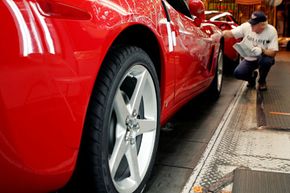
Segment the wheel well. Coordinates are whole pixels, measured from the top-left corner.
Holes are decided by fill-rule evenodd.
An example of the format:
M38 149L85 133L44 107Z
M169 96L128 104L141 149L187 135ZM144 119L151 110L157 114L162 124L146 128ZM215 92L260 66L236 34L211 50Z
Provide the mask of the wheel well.
M286 46L286 50L289 51L290 51L290 41L288 41Z
M221 48L224 49L224 38L223 36L220 40L220 42ZM225 50L223 50L223 51L224 51Z
M144 26L140 25L136 25L128 28L123 31L117 38L114 42L112 47L118 46L121 45L125 45L136 46L142 48L149 56L153 62L158 76L159 82L160 84L161 74L161 57L160 53L161 53L159 44L154 34L154 33Z

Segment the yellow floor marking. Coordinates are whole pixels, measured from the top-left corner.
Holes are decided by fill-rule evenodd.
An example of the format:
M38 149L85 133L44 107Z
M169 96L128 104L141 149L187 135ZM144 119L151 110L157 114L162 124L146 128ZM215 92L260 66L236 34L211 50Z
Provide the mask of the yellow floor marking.
M270 112L270 114L277 115L281 115L290 116L290 113L282 112Z

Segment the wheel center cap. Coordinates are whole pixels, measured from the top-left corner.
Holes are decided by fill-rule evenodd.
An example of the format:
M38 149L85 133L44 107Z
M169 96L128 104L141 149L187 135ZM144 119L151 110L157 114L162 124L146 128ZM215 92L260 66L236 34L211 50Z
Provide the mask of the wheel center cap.
M130 130L136 130L139 124L138 123L136 118L132 117L128 117L126 121L126 125L129 131Z
M136 132L139 128L139 124L137 120L137 114L135 110L134 110L131 116L130 114L126 119L126 124L127 128L130 132L130 130L136 130Z
M135 139L137 135L137 133L140 127L138 122L137 119L137 115L134 110L133 115L129 115L126 119L126 124L127 128L126 139L128 142L129 140L132 145L135 144Z

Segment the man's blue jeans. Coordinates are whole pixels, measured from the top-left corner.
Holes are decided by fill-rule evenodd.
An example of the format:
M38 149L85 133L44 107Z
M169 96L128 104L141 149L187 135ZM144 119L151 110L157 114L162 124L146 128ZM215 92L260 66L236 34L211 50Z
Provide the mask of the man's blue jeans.
M245 60L245 59L241 61L234 71L234 76L238 79L244 80L246 81L250 81L252 77L253 72L255 69L259 69L259 78L258 82L261 83L266 83L266 78L271 67L275 62L275 60L273 57L265 56L266 55L258 57L258 60L254 61L249 61Z

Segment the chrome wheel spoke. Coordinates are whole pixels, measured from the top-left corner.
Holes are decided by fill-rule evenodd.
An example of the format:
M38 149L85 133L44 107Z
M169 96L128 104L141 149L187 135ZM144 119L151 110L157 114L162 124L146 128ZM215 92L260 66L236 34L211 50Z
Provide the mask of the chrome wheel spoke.
M123 137L118 138L116 142L114 147L113 152L109 160L109 164L112 177L114 178L114 177L122 159L126 152L128 148L128 144L125 140L125 136L121 136Z
M137 131L137 135L140 135L144 133L151 132L155 130L156 130L157 125L157 121L152 119L140 119L138 120L139 126L140 127L138 133Z
M137 78L137 83L134 90L133 94L130 100L131 111L133 112L133 110L139 110L140 105L142 96L144 91L144 89L148 75L148 72L144 70L143 72L135 76L136 80Z
M138 184L141 182L141 178L139 168L139 163L138 159L137 150L136 143L133 145L131 145L126 153L126 156L128 163L131 176L131 180L132 180Z
M118 89L115 96L114 101L114 110L116 114L118 122L119 123L124 127L125 127L125 122L126 118L129 114L129 112L123 97L121 93L121 91L122 90Z

